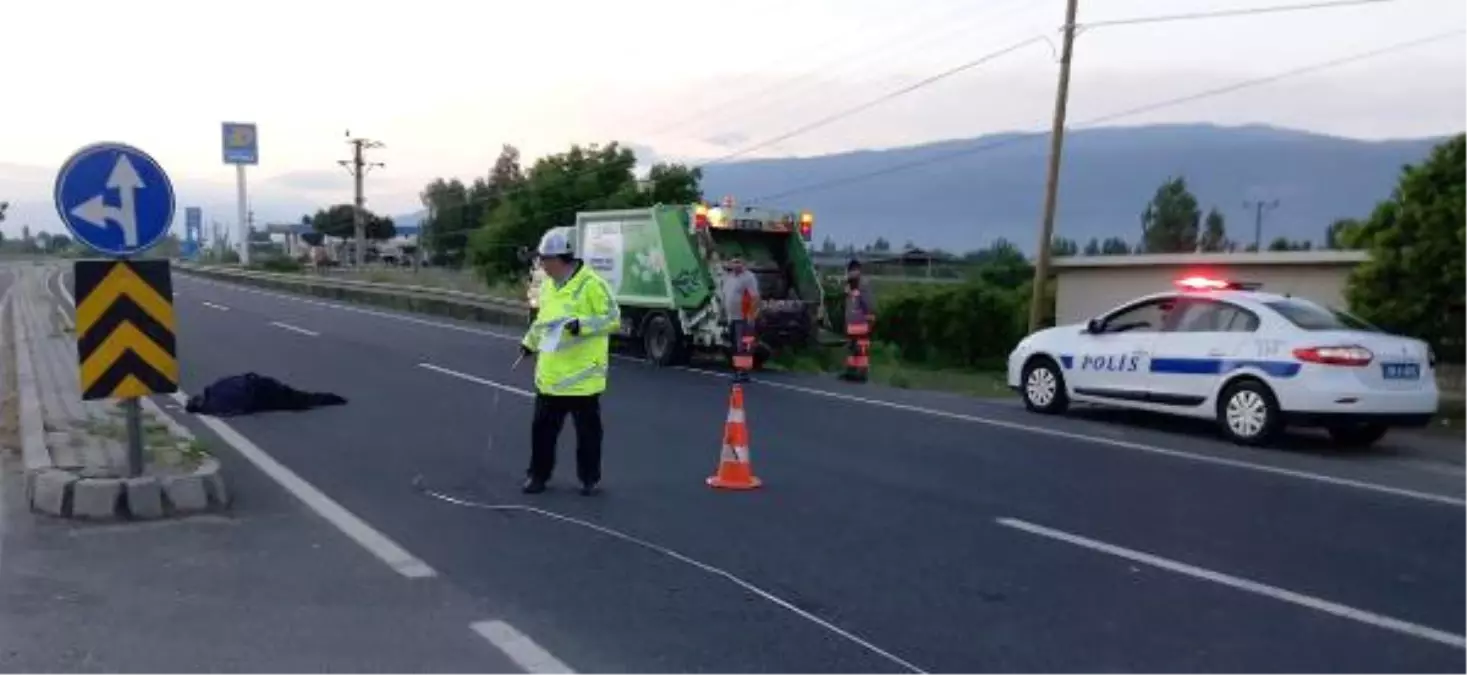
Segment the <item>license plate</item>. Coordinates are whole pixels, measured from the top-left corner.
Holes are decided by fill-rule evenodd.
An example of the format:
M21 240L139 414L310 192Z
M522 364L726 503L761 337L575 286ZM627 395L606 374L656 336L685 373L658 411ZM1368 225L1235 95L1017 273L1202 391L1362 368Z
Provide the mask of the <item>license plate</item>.
M1401 380L1415 380L1420 378L1420 369L1419 364L1411 363L1385 363L1381 365L1384 379Z

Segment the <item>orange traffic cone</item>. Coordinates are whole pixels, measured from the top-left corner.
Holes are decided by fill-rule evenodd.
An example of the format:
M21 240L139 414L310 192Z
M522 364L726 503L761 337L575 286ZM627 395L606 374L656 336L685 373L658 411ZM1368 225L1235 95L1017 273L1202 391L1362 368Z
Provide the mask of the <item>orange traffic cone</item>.
M738 490L748 490L760 487L762 483L752 472L749 454L749 443L743 403L743 393L740 385L734 383L731 395L719 467L716 475L709 477L706 481L709 486L716 488Z

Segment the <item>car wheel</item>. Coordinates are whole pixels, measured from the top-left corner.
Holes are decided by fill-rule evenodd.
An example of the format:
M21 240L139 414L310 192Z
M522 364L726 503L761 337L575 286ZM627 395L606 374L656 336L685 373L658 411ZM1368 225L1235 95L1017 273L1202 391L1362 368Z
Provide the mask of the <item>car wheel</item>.
M1069 403L1063 377L1058 366L1051 359L1041 358L1030 361L1026 366L1022 374L1022 396L1027 409L1033 412L1044 414L1062 414L1067 408Z
M1368 447L1381 439L1388 432L1388 427L1382 424L1368 423L1329 425L1327 431L1335 443L1343 447L1356 448L1363 448Z
M1267 386L1255 380L1245 380L1234 383L1225 389L1218 406L1218 423L1224 435L1234 442L1243 445L1261 445L1274 438L1281 425L1281 413L1276 399Z

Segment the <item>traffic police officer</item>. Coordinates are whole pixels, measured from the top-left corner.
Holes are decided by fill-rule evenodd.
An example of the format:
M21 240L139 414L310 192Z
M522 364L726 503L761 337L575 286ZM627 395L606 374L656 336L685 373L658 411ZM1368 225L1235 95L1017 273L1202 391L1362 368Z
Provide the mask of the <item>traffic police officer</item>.
M577 473L584 495L594 494L601 479L601 452L603 431L600 414L600 395L606 388L609 359L609 337L619 326L620 314L610 286L574 255L568 229L556 228L545 233L535 251L547 276L539 290L539 312L521 344L522 356L536 355L535 375L536 395L532 428L532 455L522 491L529 494L542 493L555 468L557 439L568 413L573 418L577 442Z

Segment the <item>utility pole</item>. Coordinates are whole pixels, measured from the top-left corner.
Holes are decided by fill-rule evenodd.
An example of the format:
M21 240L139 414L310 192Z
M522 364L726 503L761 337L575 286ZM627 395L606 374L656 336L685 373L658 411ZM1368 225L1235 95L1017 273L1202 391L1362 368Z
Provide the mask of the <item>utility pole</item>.
M1258 253L1263 251L1261 240L1262 238L1262 231L1263 215L1266 210L1271 210L1279 206L1280 202L1277 198L1270 200L1256 200L1244 201L1245 208L1252 208L1255 212L1255 249Z
M349 130L345 133L353 153L352 160L339 160L339 164L343 165L354 178L354 206L353 213L354 235L354 262L356 267L361 268L365 265L366 251L364 180L365 174L373 168L385 168L385 163L370 163L365 160L365 150L384 147L384 143L364 138L351 138Z
M1038 330L1042 315L1044 292L1049 272L1059 176L1061 161L1073 47L1078 0L1067 0L1066 15L1054 112L1043 213L1030 305L1028 328L1031 333Z

